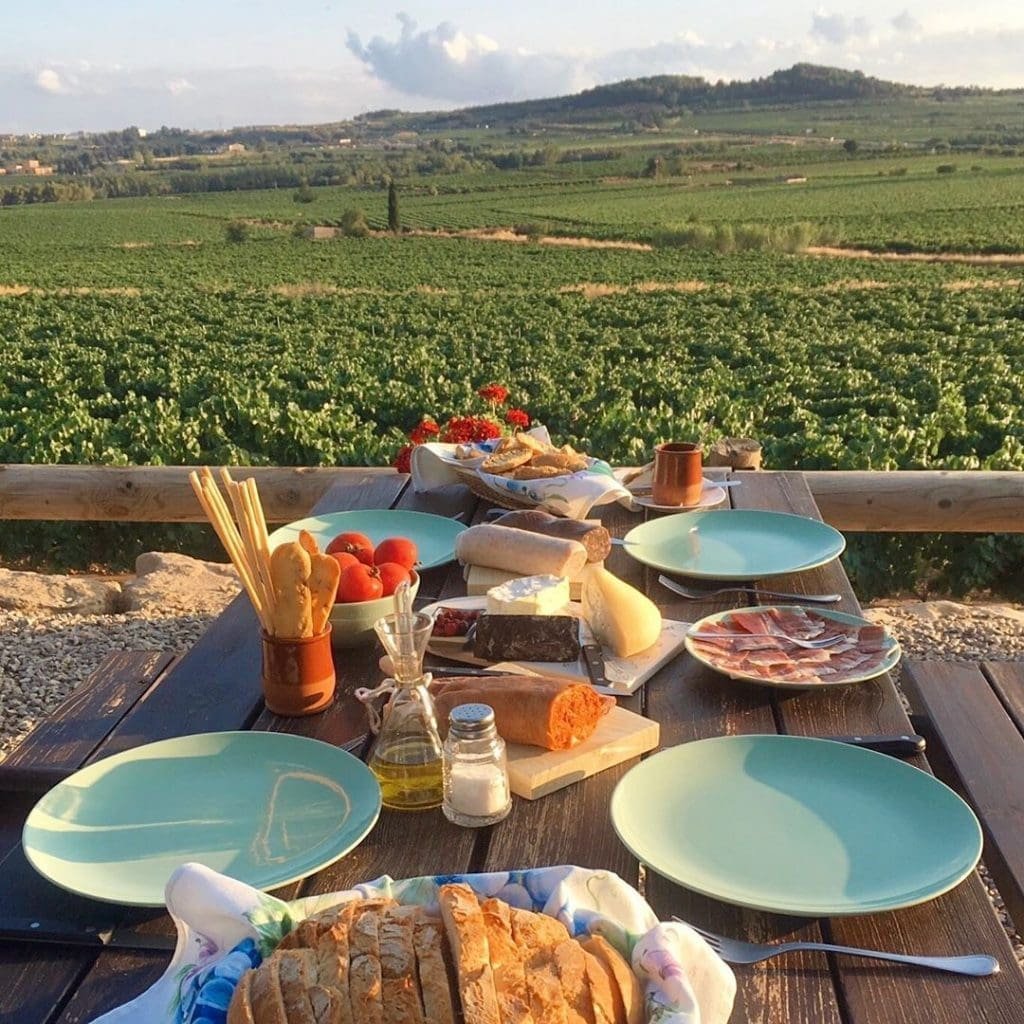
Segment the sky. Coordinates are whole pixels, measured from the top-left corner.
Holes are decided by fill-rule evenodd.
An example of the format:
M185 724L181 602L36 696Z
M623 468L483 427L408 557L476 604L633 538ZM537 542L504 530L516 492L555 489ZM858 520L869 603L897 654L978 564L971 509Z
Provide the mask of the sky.
M9 3L0 35L0 132L73 132L138 127L228 128L236 125L331 122L382 107L422 110L564 94L628 77L677 73L731 80L758 77L801 61L838 66L905 83L1024 87L1024 3L1013 0L977 0L967 6L947 0L852 0L848 3L734 0L727 7L694 0L650 0L634 5L618 0L523 0L501 6L463 0L410 0L396 7L352 0L47 0L38 4Z

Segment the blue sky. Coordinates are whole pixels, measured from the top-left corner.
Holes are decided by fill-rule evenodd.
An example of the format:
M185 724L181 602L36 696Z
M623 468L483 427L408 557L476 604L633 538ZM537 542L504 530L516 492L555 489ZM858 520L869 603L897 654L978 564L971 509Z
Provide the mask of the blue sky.
M413 0L394 7L335 0L46 0L34 5L11 5L0 40L0 131L74 131L139 126L225 127L240 124L338 120L380 106L425 109L555 94L642 74L683 73L726 79L755 77L802 60L838 65L905 82L1024 86L1024 5L1004 0L979 0L968 7L950 2L860 0L844 4L734 0L723 18L723 5L657 0L634 6L618 0L523 0L499 6L461 0Z

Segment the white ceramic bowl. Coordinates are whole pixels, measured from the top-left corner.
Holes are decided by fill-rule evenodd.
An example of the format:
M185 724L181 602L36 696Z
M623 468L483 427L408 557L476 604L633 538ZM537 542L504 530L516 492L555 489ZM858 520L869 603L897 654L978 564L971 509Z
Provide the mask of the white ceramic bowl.
M335 604L329 616L332 627L332 645L336 647L354 647L368 645L377 638L373 627L377 620L394 611L394 596L387 596L375 600ZM413 569L410 590L414 599L420 586L420 575Z

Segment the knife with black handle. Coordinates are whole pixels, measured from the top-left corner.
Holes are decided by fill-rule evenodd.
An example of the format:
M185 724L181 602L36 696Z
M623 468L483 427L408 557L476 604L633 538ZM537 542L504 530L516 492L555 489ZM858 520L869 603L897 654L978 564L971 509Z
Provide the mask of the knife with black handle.
M608 687L607 677L606 679L604 658L602 648L596 643L581 644L581 655L592 685L598 687Z
M856 746L892 756L902 758L912 757L924 753L926 748L926 741L924 737L916 734L902 734L898 735L861 735L839 736L824 736L819 738Z
M90 928L47 919L0 917L0 940L48 943L92 947L98 950L107 948L112 949L143 951L174 951L177 943L177 935L143 934L128 928Z

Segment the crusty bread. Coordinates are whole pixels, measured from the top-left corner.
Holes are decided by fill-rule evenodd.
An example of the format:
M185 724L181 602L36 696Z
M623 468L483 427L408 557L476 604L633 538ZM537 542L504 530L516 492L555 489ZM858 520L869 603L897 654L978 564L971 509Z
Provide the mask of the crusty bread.
M413 939L417 960L425 1020L432 1024L455 1024L455 1015L452 992L449 982L449 971L453 970L449 946L442 922L438 919L423 915L414 920Z
M471 888L463 884L442 885L438 894L439 905L457 969L458 986L465 1024L500 1024L500 1016L483 915L476 897Z
M255 971L249 970L242 975L229 1006L227 1017L227 1024L255 1024L251 1002L251 986Z
M615 996L613 989L615 982L610 970L592 953L585 949L581 945L593 1009L595 1024L617 1024ZM623 1018L625 1013L623 1007Z
M530 1000L521 953L513 938L510 909L508 904L496 899L489 899L481 903L502 1024L534 1024L530 1008Z
M616 1010L616 1024L643 1024L644 1016L642 989L629 963L602 936L592 936L583 943L583 948L590 952L608 969L613 980L613 996L617 995Z
M383 1024L423 1024L424 1020L413 939L414 921L423 914L422 908L414 906L388 908L380 921L380 959L382 978Z
M567 1007L568 1024L595 1024L595 1020L589 987L583 949L574 941L568 938L554 948L554 957Z
M511 914L514 940L522 953L530 999L530 1008L535 1024L568 1024L568 1010L554 955L554 949L569 937L566 928L553 917L513 908Z
M644 1024L641 987L627 962L601 937L573 940L556 918L511 907L499 899L480 900L467 885L444 885L438 891L441 921L419 906L399 906L390 900L356 900L300 922L269 958L241 978L228 1010L227 1024Z
M379 943L379 925L381 913L377 908L355 913L349 933L350 951L349 984L350 1007L353 1020L365 1024L383 1024L382 982Z

